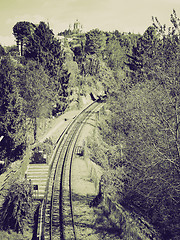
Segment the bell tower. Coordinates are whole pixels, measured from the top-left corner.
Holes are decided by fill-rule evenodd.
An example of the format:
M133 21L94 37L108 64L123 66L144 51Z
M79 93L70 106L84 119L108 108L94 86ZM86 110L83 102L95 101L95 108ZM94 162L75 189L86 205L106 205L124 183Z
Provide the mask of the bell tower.
M82 26L79 21L78 19L77 19L74 24L73 29L74 32L78 33L82 31Z

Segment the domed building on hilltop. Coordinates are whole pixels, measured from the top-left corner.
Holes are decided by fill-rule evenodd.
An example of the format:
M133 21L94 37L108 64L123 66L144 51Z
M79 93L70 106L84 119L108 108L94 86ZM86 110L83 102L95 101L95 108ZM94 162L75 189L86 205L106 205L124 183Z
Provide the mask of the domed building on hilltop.
M78 19L77 19L74 24L73 27L73 32L77 32L76 33L82 32L82 26L79 21Z

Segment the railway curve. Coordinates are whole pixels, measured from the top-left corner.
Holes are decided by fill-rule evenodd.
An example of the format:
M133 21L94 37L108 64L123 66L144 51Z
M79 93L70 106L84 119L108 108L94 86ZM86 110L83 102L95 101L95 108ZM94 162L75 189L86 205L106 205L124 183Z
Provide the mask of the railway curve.
M71 186L71 168L77 140L80 133L84 124L91 115L97 108L101 107L103 103L99 103L95 101L86 108L78 115L75 118L70 124L63 132L56 143L56 145L51 161L49 171L49 175L46 187L46 192L40 210L39 225L37 239L43 240L48 239L52 240L59 239L77 239L76 235L75 224L73 213L72 199ZM66 235L68 232L68 236Z

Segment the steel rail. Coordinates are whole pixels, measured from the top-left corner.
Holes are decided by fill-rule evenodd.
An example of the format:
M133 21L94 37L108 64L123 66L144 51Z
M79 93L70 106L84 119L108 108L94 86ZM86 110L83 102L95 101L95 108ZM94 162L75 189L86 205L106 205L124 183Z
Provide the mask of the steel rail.
M92 112L99 104L95 107L93 105L93 109L91 110L81 117L80 122L78 121L76 125L75 125L66 141L68 142L67 147L65 142L63 147L61 148L66 149L66 150L63 157L60 176L61 176L59 183L60 183L59 190L59 221L60 235L61 239L65 239L64 234L64 225L63 206L64 206L63 201L64 201L63 196L63 187L65 179L64 178L64 173L66 170L66 164L68 164L69 168L68 173L69 171L69 196L70 210L71 220L73 232L74 239L76 239L76 235L75 230L73 218L72 206L71 189L71 183L70 185L71 179L71 170L72 162L72 158L71 156L70 165L68 159L71 147L74 144L74 147L83 125L84 125L84 123ZM52 210L53 213L53 201L51 201L51 205L50 209ZM51 218L51 227L52 227L52 217ZM50 239L53 239L51 235L50 234ZM72 142L76 139L75 143ZM52 235L52 228L51 228L51 233ZM52 190L52 195L54 194ZM54 197L53 195L52 200ZM77 134L77 138L76 136Z
M60 191L58 192L62 193L63 179L64 170L67 156L69 151L69 148L71 144L71 142L73 138L77 128L77 126L76 124L69 134L69 138L67 137L66 141L65 141L59 154L57 163L55 169L53 180L53 182L51 194L51 199L50 210L51 208L50 215L50 240L52 239L52 228L53 218L53 214L54 204L53 206L54 200L56 187L55 185L57 181L55 180L58 178L57 174L59 175L58 173L61 172L60 174ZM62 225L63 220L62 218L59 220L60 226L61 239L63 239L63 229ZM62 163L60 160L62 158L63 152L65 150ZM66 147L66 145L68 141L68 145ZM61 201L58 202L60 202L60 206L61 205ZM61 167L61 170L58 169ZM59 209L61 209L61 206L60 207Z
M71 180L73 158L76 146L77 141L84 125L87 120L92 113L92 111L90 111L83 117L82 122L78 123L72 134L68 144L66 154L65 154L62 168L60 185L59 198L60 207L59 210L59 217L60 227L61 239L65 239L64 233L64 229L63 208L63 174L66 169L64 169L66 163L66 156L67 158L70 151L71 146L73 146L72 152L71 155L70 162L68 162L69 166L69 172L68 170L69 175L69 179L68 183L69 187L69 202L70 206L71 222L72 227L73 231L74 240L77 240L75 228L73 211L72 202ZM99 106L98 104L97 106L92 109L94 110Z
M72 151L70 162L69 179L69 196L70 206L72 223L75 239L73 240L77 240L76 239L75 222L74 219L72 199L72 189L71 187L72 183L71 185L72 175L72 165L74 156L77 143L78 140L85 123L86 123L86 122L93 113L91 111L86 117L81 125L80 129L79 129L75 139L74 145ZM100 106L98 106L93 109L94 110L98 107Z
M47 199L49 190L49 186L51 174L54 162L56 158L58 150L60 146L66 135L71 128L82 114L93 105L98 101L95 101L88 106L74 118L72 122L67 126L61 134L56 143L56 145L54 149L54 152L51 159L50 164L49 170L47 183L46 185L45 196L42 202L40 211L39 232L38 237L40 240L44 240L44 232L45 218L45 214L47 202Z

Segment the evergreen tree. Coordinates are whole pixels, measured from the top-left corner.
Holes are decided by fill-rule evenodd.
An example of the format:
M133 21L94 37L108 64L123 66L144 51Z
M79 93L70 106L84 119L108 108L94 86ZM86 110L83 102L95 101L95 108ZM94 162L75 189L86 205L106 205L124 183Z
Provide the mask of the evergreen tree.
M20 55L22 56L24 53L24 44L28 42L28 40L33 34L36 27L35 25L29 22L24 21L18 22L14 25L13 29L13 33L16 39L18 47L20 44Z
M143 81L144 77L144 74L146 74L146 77L151 77L151 71L149 75L147 69L149 69L149 67L154 65L154 60L156 59L157 61L157 53L160 49L158 48L161 46L161 42L159 36L155 27L151 26L147 28L147 29L141 37L137 40L137 44L132 48L132 53L131 55L127 54L129 58L129 62L127 63L126 61L126 63L132 71L131 77L132 75L132 85L136 84L136 82Z

